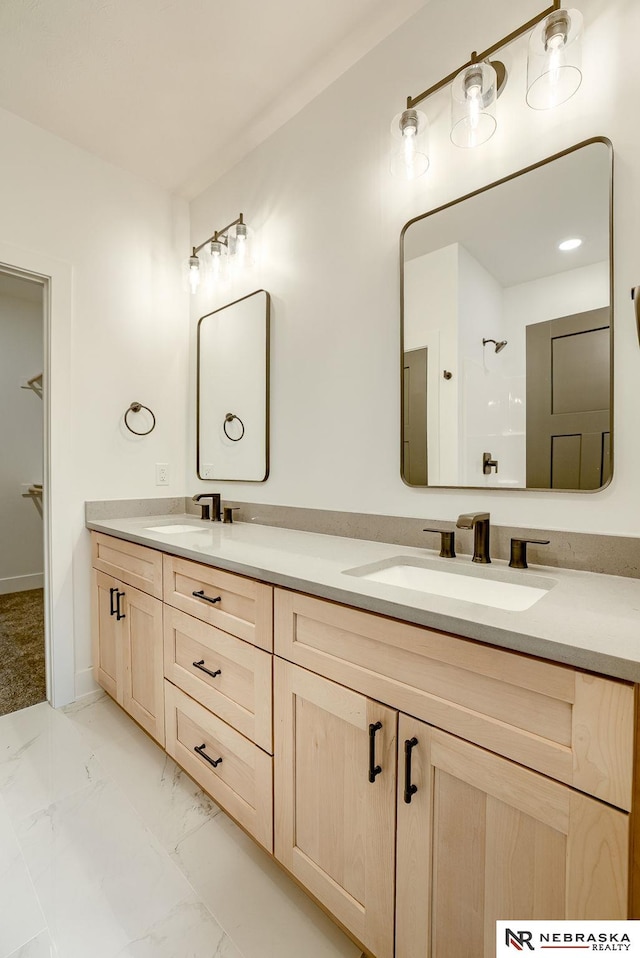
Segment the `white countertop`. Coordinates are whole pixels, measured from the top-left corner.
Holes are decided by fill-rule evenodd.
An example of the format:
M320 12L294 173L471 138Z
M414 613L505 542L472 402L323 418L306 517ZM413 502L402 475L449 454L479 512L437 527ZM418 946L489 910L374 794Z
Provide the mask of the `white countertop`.
M495 559L490 566L472 566L468 555L451 560L442 559L433 551L371 541L345 538L247 523L212 523L190 516L173 515L88 521L87 528L271 583L352 606L618 678L640 683L640 579L537 566L524 571L511 570L505 561ZM513 612L376 582L344 573L348 570L400 556L429 560L441 565L443 571L463 568L475 576L498 575L501 580L535 584L542 577L553 582L553 587L528 610ZM189 525L189 532L150 531L150 527L169 527Z

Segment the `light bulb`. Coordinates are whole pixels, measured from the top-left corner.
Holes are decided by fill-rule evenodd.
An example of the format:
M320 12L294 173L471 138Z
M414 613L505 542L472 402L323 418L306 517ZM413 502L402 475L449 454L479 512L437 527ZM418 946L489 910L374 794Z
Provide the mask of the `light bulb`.
M222 269L222 263L223 247L221 242L216 240L212 241L210 246L211 262L211 271L213 280L219 279Z
M481 97L482 91L481 78L481 74L470 77L470 81L466 87L466 94L469 101L469 122L472 129L477 131L480 121L480 117L482 104Z
M192 294L196 294L200 283L200 265L198 257L194 254L189 258L188 265L188 278L190 290Z
M242 223L237 225L236 230L236 237L235 250L234 252L238 266L242 268L246 265L247 258L248 238L248 230L246 224Z
M391 129L393 140L392 146L391 169L392 174L404 179L412 180L424 174L429 167L428 144L428 121L425 114L414 109L408 109L396 116L392 122Z
M557 35L550 39L547 45L547 50L549 54L549 83L553 86L557 87L560 79L560 70L567 64L564 55L564 50L567 38L563 35Z

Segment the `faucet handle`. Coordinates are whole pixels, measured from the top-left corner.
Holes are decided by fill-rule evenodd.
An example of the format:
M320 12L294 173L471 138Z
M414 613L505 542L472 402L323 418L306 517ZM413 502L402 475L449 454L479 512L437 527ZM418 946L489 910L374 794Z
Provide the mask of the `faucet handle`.
M210 504L201 500L210 498L212 495L205 493L197 494L192 497L192 501L200 506L201 510L201 514L200 518L203 520L210 520L211 516L210 511Z
M233 511L239 511L240 507L223 506L223 523L228 524L233 523Z
M455 530L444 530L432 528L424 528L423 532L430 532L439 534L441 537L440 557L447 558L456 558L455 547Z
M510 559L509 566L513 568L524 569L528 569L527 556L527 544L546 545L550 543L550 540L545 540L521 538L511 538L510 551Z

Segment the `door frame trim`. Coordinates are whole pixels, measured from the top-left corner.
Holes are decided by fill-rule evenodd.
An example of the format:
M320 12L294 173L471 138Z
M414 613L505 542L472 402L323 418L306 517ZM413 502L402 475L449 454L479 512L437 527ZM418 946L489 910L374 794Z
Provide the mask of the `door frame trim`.
M48 700L55 709L75 700L75 656L72 565L73 555L73 499L74 479L69 425L72 411L71 384L72 266L46 254L0 242L0 271L38 282L43 286L43 424L44 428L43 511L45 603L45 652Z

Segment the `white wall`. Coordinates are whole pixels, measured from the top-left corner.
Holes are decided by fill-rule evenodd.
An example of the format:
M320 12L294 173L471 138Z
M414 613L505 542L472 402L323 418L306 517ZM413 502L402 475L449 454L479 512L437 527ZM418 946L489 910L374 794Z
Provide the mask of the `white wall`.
M460 427L460 469L458 474L464 485L480 486L504 481L513 474L513 454L511 437L506 436L509 410L508 392L492 345L483 346L482 339L489 338L499 341L504 338L502 288L495 278L473 257L463 245L459 245L459 311ZM483 472L483 455L486 451L499 462L498 475L485 476Z
M180 262L188 249L187 206L181 201L6 112L0 110L0 260L27 268L32 263L45 263L39 271L64 277L51 284L55 322L50 341L56 369L51 378L53 427L52 511L59 539L65 537L57 552L59 584L52 602L67 626L55 641L68 644L70 630L75 631L75 691L80 694L90 688L89 580L90 572L89 536L84 529L84 500L92 499L184 494L184 481L188 304L180 284ZM135 439L123 426L122 415L133 399L152 407L158 420L155 432L145 439ZM170 463L173 484L159 489L155 484L155 462ZM71 290L66 291L64 276L71 276ZM74 689L68 689L60 698L72 698Z
M43 520L34 500L23 497L24 487L43 480L43 401L33 390L21 388L30 378L43 371L43 303L0 293L0 450L0 594L41 587L44 563Z
M448 519L467 509L487 508L495 522L640 536L640 511L636 507L640 465L636 423L640 395L639 354L628 289L639 281L636 251L640 222L640 127L630 119L636 115L640 65L634 41L640 30L640 4L635 0L576 0L585 17L584 82L576 97L553 112L534 112L524 103L526 37L503 51L511 78L499 103L499 128L494 138L477 150L458 150L450 144L447 90L430 100L432 165L429 175L410 184L394 180L387 171L388 130L392 116L402 108L407 96L425 88L540 10L537 1L492 0L490 5L458 0L453 31L450 0L434 0L192 204L192 239L198 242L242 211L262 242L263 265L244 291L264 285L273 295L272 472L266 485L198 483L195 478L193 421L194 349L191 364L190 460L186 478L190 491L218 487L227 497L283 504ZM398 244L401 228L408 219L596 134L610 137L616 150L615 471L612 485L597 494L451 491L405 487L399 476L399 289ZM224 302L223 296L197 301L192 314L192 330L199 315Z
M515 373L524 373L526 326L581 312L609 306L610 299L609 263L603 262L560 273L504 289L505 336L511 337L518 348L509 351L508 363L518 362L518 366L511 369Z
M433 484L449 483L457 475L458 465L458 283L458 244L452 244L406 262L405 272L404 351L427 347L427 444L428 480ZM442 375L445 368L452 373L452 378L446 381Z

